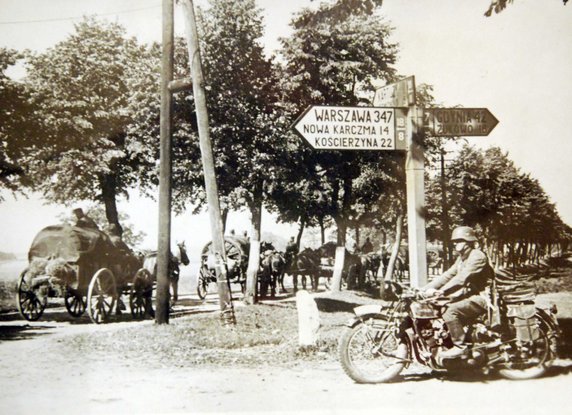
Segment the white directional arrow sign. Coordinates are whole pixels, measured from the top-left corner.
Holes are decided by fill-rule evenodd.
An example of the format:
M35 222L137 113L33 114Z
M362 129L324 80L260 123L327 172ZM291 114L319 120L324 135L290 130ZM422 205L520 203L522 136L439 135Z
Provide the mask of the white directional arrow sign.
M406 109L373 107L344 107L322 106L311 106L293 123L294 130L314 148L318 149L339 150L404 150L406 146Z

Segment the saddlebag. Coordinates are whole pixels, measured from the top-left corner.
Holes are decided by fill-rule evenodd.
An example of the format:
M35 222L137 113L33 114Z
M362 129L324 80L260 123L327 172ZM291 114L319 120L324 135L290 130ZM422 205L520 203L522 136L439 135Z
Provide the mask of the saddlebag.
M539 338L540 334L538 327L538 323L535 317L536 312L536 308L534 304L507 304L507 316L515 331L517 341L526 342L537 340Z

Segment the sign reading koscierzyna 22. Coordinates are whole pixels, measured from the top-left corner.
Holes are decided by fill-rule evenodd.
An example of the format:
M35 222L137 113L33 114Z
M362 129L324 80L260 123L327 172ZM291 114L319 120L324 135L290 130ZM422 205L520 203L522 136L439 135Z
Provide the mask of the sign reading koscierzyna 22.
M311 106L293 123L294 130L314 148L318 149L339 150L406 150L406 128L407 114L406 109L398 108L370 107L355 107Z

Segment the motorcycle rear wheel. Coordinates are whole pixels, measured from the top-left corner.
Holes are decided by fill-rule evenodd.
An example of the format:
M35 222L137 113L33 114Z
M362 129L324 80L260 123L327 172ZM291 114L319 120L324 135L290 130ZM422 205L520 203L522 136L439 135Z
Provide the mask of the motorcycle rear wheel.
M524 347L519 347L515 346L514 352L511 356L510 367L499 369L499 374L507 379L516 380L524 380L536 378L541 376L545 373L553 358L550 346L550 341L546 332L543 327L539 327L539 338Z
M379 383L388 382L396 378L404 367L409 356L409 350L406 344L396 337L392 328L388 326L387 320L377 319L371 319L346 330L340 339L339 352L340 362L345 373L357 383Z

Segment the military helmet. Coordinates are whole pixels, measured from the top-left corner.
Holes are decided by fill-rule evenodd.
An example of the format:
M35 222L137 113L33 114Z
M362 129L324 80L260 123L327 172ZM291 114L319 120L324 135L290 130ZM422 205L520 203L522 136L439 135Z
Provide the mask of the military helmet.
M451 240L451 241L455 242L456 241L464 241L473 242L478 241L476 237L475 232L471 227L467 226L462 226L455 228L452 233Z

